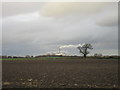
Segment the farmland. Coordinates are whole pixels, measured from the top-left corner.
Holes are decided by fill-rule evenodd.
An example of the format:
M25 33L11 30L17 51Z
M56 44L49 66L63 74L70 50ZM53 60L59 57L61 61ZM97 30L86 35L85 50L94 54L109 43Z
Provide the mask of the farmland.
M63 58L25 58L7 59L3 59L2 62L2 72L3 88L114 88L118 87L118 60L116 59L98 59L86 58L88 59L80 58L67 58L61 57Z

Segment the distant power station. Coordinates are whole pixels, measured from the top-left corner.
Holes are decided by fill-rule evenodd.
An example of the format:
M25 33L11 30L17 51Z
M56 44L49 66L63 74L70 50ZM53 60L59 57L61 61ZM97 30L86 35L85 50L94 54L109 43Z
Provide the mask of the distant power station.
M76 45L64 45L60 46L58 51L56 52L47 52L46 55L51 56L66 56L66 53L62 51L61 50L61 49L66 48L77 48L79 46L83 46L85 44L80 44Z
M61 53L61 51L60 47L58 52L47 52L48 57L49 55L54 56L66 56L66 53L62 51Z

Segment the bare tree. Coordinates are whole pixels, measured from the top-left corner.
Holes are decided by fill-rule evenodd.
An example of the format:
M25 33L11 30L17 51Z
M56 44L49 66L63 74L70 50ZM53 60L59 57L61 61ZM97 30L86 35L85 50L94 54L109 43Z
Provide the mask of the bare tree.
M89 49L93 49L91 44L85 44L81 46L76 47L79 49L79 50L82 55L83 53L84 58L86 58L87 54L91 53L87 50Z

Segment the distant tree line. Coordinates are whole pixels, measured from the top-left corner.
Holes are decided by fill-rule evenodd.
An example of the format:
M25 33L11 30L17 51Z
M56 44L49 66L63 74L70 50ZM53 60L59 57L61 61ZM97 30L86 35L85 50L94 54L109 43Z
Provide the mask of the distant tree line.
M8 56L4 55L6 56L0 56L0 58L33 58L33 56L27 55L23 57L24 56Z
M36 58L49 57L64 57L68 58L66 57L71 58L83 58L83 56L53 56L41 55L37 55L39 56L33 56L35 57L31 56L27 57L29 56L25 57L27 56L22 57L18 56L0 56L0 58ZM115 55L117 56L113 55L109 56L104 56L100 54L96 54L98 53L94 54L94 56L87 56L87 58L93 58L106 59L111 59L109 58L113 59L111 58L115 59L120 58L120 56Z

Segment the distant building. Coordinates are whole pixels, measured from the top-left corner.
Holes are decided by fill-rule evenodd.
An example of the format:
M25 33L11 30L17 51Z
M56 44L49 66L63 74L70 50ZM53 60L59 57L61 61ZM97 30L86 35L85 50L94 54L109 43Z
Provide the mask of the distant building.
M53 52L51 53L49 52L45 55L50 56L65 56L67 55L63 52Z

